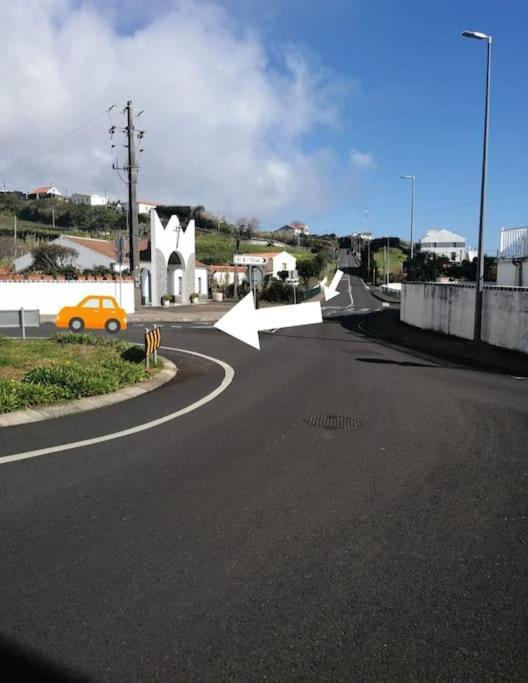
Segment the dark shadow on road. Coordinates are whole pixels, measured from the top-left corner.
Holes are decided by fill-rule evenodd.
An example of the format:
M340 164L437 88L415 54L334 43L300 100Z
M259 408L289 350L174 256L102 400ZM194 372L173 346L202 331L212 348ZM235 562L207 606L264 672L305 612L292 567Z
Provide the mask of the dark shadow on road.
M440 366L428 364L419 363L407 361L399 361L386 359L376 358L356 358L355 360L366 363L381 364L386 364L397 365L407 367L416 367L435 368L439 368Z
M35 681L41 683L51 682L56 683L84 683L90 680L87 676L68 670L45 656L4 637L0 637L0 679L7 683L25 683Z

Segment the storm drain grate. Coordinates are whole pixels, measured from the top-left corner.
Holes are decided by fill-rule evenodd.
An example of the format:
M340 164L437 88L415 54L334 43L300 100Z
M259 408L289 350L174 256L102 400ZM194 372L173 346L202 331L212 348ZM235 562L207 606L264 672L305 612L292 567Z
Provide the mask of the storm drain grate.
M304 418L307 423L313 426L329 430L338 430L353 429L361 426L361 422L354 418L346 416L330 415L315 415Z

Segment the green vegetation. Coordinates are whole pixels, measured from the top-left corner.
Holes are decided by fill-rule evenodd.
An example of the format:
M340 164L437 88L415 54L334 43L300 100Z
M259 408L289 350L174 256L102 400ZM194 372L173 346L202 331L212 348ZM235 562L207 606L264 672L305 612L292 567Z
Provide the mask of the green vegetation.
M198 232L196 239L196 259L207 264L228 264L232 262L233 255L236 250L236 238L222 233L208 233ZM314 255L308 248L287 246L287 247L268 246L265 244L251 244L246 241L240 240L239 253L279 252L286 251L296 257L298 261L305 260L312 260Z
M391 275L391 278L400 278L403 272L403 264L406 260L407 256L401 248L397 247L389 247L389 271ZM373 255L377 271L379 275L383 274L385 272L384 257L384 252L382 247L380 250L376 251Z
M124 341L84 334L65 333L46 340L12 340L0 336L0 413L46 404L50 404L115 391L122 387L142 381L159 370L155 367L148 372L143 365L144 354L142 349Z

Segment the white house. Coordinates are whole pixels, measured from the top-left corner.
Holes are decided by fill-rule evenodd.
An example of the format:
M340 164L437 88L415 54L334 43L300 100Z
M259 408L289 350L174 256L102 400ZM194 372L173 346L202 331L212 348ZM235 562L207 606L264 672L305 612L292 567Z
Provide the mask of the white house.
M426 234L419 242L419 250L422 252L434 253L438 256L443 256L455 262L460 262L466 260L472 261L477 255L477 250L471 248L467 246L465 237L461 236L443 228L428 229Z
M83 237L77 237L65 235L60 236L51 242L52 243L77 250L78 256L73 260L73 265L80 270L89 269L91 270L99 266L105 267L112 270L118 271L119 267L117 263L116 246L113 241ZM27 269L34 262L30 252L14 260L15 271L20 272ZM140 250L146 249L147 245L147 240L140 240ZM125 256L126 265L128 262L128 255Z
M284 250L280 252L269 252L251 253L252 256L260 256L268 259L267 263L263 267L265 274L269 274L274 278L279 278L278 273L282 271L288 271L288 278L293 278L294 274L293 273L296 269L296 258Z
M302 235L309 236L309 228L306 224L299 222L293 222L283 226L275 231L277 233L281 233L286 236L290 237L295 236Z
M238 278L237 280L238 284L247 280L247 270L245 266L221 265L210 265L206 267L211 281L221 285L229 284L230 285L234 284L235 278L235 274L237 274Z
M54 186L41 186L43 187L38 187L33 190L30 194L35 196L37 199L42 198L58 197L62 197L62 195L58 189Z
M520 227L516 228L501 228L499 250L497 265L497 285L505 286L528 287L528 227Z
M108 203L108 199L104 195L92 194L76 193L70 194L70 201L75 204L85 204L91 206L106 206Z
M152 209L156 209L158 205L157 203L144 200L138 200L137 203L138 209L138 213L141 214L148 215Z

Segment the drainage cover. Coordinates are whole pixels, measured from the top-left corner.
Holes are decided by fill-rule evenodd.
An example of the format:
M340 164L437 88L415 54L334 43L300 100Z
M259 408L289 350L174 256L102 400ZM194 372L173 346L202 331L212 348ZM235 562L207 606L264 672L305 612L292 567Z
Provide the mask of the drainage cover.
M314 415L303 419L309 424L313 426L329 430L338 430L353 429L361 426L361 422L357 419L345 416L331 415Z

